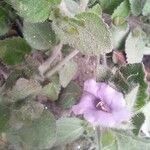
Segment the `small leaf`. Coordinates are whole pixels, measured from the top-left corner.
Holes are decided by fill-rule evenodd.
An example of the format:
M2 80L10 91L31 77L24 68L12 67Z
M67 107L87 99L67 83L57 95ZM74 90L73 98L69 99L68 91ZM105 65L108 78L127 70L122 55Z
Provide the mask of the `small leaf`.
M113 144L115 140L115 138L112 132L110 131L104 131L101 136L102 140L101 138L102 142L101 141L102 144L103 149L104 148L109 146Z
M0 36L3 35L8 32L9 28L9 26L7 22L8 18L6 17L8 17L6 12L5 11L1 6L0 9Z
M129 2L126 0L124 0L114 11L112 15L112 20L114 24L118 26L119 25L121 25L125 23L126 19L126 18L129 14L130 13L130 9Z
M10 107L5 105L1 105L0 103L0 134L6 130L8 126L10 117L11 116L10 111Z
M132 34L132 32L131 31L127 38L125 45L125 51L127 55L127 59L128 63L138 63L142 61L143 56L144 52L148 51L148 48L150 51L150 48L146 47L145 40L144 42L145 33L140 29L135 29Z
M15 0L16 1L12 0L7 0L9 4L11 4L14 9L16 10L19 15L25 19L25 21L35 23L40 22L44 22L47 18L48 20L49 14L50 16L50 11L49 9L50 3L46 0L43 1L43 0Z
M145 140L138 138L134 137L136 136L131 136L126 133L117 133L116 136L117 137L118 149L116 150L127 150L125 149L132 150L140 150L144 149L145 150L149 150L150 148L150 143L146 140Z
M50 100L54 101L58 99L58 96L60 92L61 88L61 87L58 76L54 76L51 78L51 82L42 88L42 90L41 94L42 94L50 98Z
M62 92L59 98L58 104L59 103L63 108L67 109L65 108L69 108L71 107L75 104L78 99L79 101L79 98L81 94L81 90L79 86L75 83L74 82L70 82L70 83Z
M128 109L132 111L133 111L134 107L136 106L137 100L137 96L139 88L139 85L136 86L136 87L132 89L132 91L125 96L125 100L127 104Z
M57 123L57 139L55 145L67 144L72 142L79 138L82 134L83 134L84 130L82 126L82 121L80 119L76 118L62 118L58 120L57 119L56 125Z
M145 16L146 16L150 15L150 0L146 0L146 1L143 8L142 14Z
M31 47L39 50L45 50L51 48L52 44L53 45L55 41L55 34L51 27L51 23L47 22L39 23L32 23L24 22L24 26L23 31L24 31L23 33L24 37L28 43Z
M19 78L16 83L14 87L13 87L11 91L8 91L8 95L15 101L20 100L27 98L27 97L33 95L31 96L38 94L41 89L41 88L40 84L36 81L31 79L29 80L23 78Z
M136 16L140 15L142 12L143 7L145 2L145 0L129 0L132 14Z
M0 42L0 57L3 61L4 60L5 63L12 65L20 63L23 61L25 55L29 53L31 50L31 49L28 45L24 39L17 37L15 38L8 39L2 40Z
M13 144L20 143L20 144L24 144L30 148L28 149L33 149L37 150L37 149L39 150L51 148L54 143L56 139L56 124L54 116L48 111L46 110L44 110L42 114L39 118L35 119L31 122L27 123L23 123L17 130L17 122L13 122L15 123L11 126L15 126L8 130L7 133L7 137L9 142ZM14 124L16 123L16 125Z
M112 36L113 49L119 49L122 45L123 44L126 37L129 31L129 27L125 26L117 26L117 27L112 24L111 30Z
M138 135L140 131L141 127L145 120L145 117L143 113L139 113L137 114L132 118L132 122L134 126L133 133L136 135Z
M99 16L103 15L102 14L102 9L100 5L98 4L97 4L92 7L93 8L88 9L88 12L94 13L98 15Z
M68 85L73 78L77 72L78 68L77 64L72 60L71 60L66 64L65 64L61 70L59 72L59 78L62 86L65 87Z
M99 18L96 14L87 12L86 14L85 12L77 15L76 16L77 19L69 19L65 20L65 19L58 22L58 19L57 21L53 21L53 27L56 33L61 40L64 44L68 44L73 47L85 54L92 54L97 55L101 53L107 53L111 51L112 49L111 41L110 37L110 33L106 25L101 18Z
M108 0L99 0L103 10L107 11L106 12L111 14L113 11L123 0L110 0L112 1Z

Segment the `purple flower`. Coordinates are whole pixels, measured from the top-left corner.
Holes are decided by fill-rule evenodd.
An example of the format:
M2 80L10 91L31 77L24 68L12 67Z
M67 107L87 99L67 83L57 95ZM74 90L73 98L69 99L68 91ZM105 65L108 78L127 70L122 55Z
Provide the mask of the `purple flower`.
M119 92L114 89L107 84L102 82L98 83L93 79L91 79L84 82L84 91L80 101L79 104L73 106L72 109L75 115L83 115L85 119L94 125L100 125L106 127L116 127L116 126L125 122L128 122L131 116L131 114L129 110L127 109L125 100L122 93Z

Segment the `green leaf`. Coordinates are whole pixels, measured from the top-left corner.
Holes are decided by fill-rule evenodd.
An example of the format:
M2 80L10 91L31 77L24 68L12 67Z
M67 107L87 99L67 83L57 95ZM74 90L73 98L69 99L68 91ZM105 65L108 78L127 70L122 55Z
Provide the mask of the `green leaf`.
M134 29L132 33L131 31L126 40L125 47L125 51L127 55L127 59L128 63L137 63L142 62L143 55L145 52L149 52L150 48L150 47L147 47L144 39L146 35L145 34L141 29L135 29L135 31Z
M99 16L103 15L102 14L102 9L100 5L98 4L95 5L91 8L88 9L88 12L94 13Z
M113 134L109 129L108 131L104 131L101 136L101 140L102 146L105 150L105 147L107 147L113 144L115 140L115 138Z
M143 7L145 2L145 0L129 0L132 14L136 16L140 15L142 12Z
M150 0L146 0L146 1L143 8L142 14L145 16L150 15Z
M121 25L125 23L126 22L126 18L129 14L130 13L130 9L129 2L126 0L124 0L114 11L112 15L112 20L115 25Z
M51 3L50 4L56 5L60 4L61 0L46 0Z
M127 150L125 149L132 150L140 150L144 149L145 150L149 150L150 148L150 143L146 141L139 138L139 139L133 136L129 136L128 134L124 133L118 133L116 134L117 138L118 148L117 150Z
M56 125L57 123L57 138L55 146L56 145L67 144L72 142L79 138L82 134L83 134L84 130L82 126L82 121L80 119L76 118L62 118L58 120L57 119Z
M26 54L28 54L31 50L31 49L28 45L24 39L17 37L15 38L8 39L2 40L0 42L0 58L6 63L12 65L17 64L22 62Z
M50 14L50 3L46 0L18 0L7 0L9 4L11 4L14 9L16 10L19 15L25 19L25 21L35 23L40 22L44 22L47 18L48 20L48 18Z
M10 118L10 107L5 105L1 105L0 103L0 133L4 132L7 128L8 127L8 123Z
M80 8L79 4L75 1L73 0L62 0L60 6L59 5L60 10L62 13L63 14L67 15L65 16L73 17L73 16L81 11Z
M59 77L58 76L54 76L51 78L51 82L43 87L42 90L41 94L42 94L50 98L50 100L54 101L58 99L58 95L59 95L61 89L61 85L59 81Z
M137 114L132 118L132 122L134 126L133 133L136 135L138 135L140 131L141 127L145 120L145 117L143 113L139 113Z
M8 91L8 95L13 99L13 101L21 100L27 98L27 97L32 95L33 96L34 96L39 93L40 89L41 91L41 87L40 85L37 81L33 80L32 79L28 80L24 78L19 78L16 83L15 86L14 85L11 91Z
M66 87L68 85L75 75L77 73L78 67L76 63L77 62L75 62L72 60L71 60L66 64L65 64L61 70L59 72L59 76L60 82L63 87Z
M148 102L144 107L142 111L144 113L145 117L145 121L142 126L142 130L141 128L142 132L147 136L145 137L150 137L150 132L149 134L150 128L150 102Z
M148 86L146 81L145 83L145 74L143 65L139 63L140 64L129 64L120 68L120 69L121 74L127 82L130 88L128 89L129 91L134 87L137 85L139 85L139 89L137 95L136 106L135 104L136 109L139 109L144 106L147 102L148 95L147 92L147 88Z
M56 33L61 40L64 44L68 44L73 47L77 49L81 52L85 54L92 54L97 55L101 53L103 54L104 53L110 52L112 49L111 41L110 37L110 33L106 25L101 18L99 18L96 14L87 12L89 13L83 13L76 15L76 18L78 19L70 19L58 20L53 22L53 27Z
M123 44L126 37L129 31L129 27L125 26L117 26L117 27L112 24L111 30L112 36L113 49L119 49L122 45Z
M55 42L55 34L51 27L51 23L50 22L36 23L32 23L24 22L24 24L23 33L24 37L28 43L31 47L39 50L45 50L51 48L51 47Z
M122 2L124 1L122 0L99 0L103 10L107 11L106 12L111 14L116 7Z
M8 20L7 16L8 17L6 12L5 11L1 6L0 8L0 36L3 35L8 32L9 28L9 26L7 22L7 18Z
M35 119L31 122L27 123L23 123L18 129L17 126L17 122L15 122L14 123L14 127L7 131L7 137L9 142L13 144L20 143L20 144L24 144L30 148L28 149L38 150L36 149L41 150L51 148L54 143L56 139L56 124L54 116L48 111L46 110L44 110L42 114L39 118ZM16 123L16 126L15 124Z
M64 89L63 90L59 98L58 104L59 103L63 108L67 109L65 108L69 108L71 107L75 104L78 99L79 101L79 98L81 94L81 89L78 84L77 84L74 82L70 82L70 84Z
M130 112L133 112L135 105L136 107L137 100L137 96L139 88L139 85L136 86L136 87L132 89L130 93L129 93L125 96L125 100L127 104L128 109L132 111Z

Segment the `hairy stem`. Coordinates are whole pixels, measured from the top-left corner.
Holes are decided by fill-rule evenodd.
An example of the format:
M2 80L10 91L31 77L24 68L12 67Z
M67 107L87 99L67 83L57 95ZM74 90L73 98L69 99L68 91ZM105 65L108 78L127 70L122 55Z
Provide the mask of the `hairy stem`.
M46 72L45 76L48 78L55 74L55 73L61 69L61 67L62 67L71 59L80 51L77 50L75 50L72 52L67 56L59 63L51 70L47 72Z
M51 57L46 60L43 64L39 66L39 72L41 76L45 76L44 75L50 68L52 63L56 58L60 52L62 48L63 44L61 43L58 44L58 45L54 47L53 52Z
M96 135L96 142L97 146L96 144L96 150L101 150L101 146L100 137L101 136L100 131L100 127L98 125L96 128L96 132L95 130L96 134L95 137Z

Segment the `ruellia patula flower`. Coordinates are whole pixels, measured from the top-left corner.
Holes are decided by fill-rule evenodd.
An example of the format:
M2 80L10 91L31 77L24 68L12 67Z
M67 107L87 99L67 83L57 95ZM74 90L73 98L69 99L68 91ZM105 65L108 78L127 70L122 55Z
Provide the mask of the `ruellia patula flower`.
M125 100L122 93L119 92L107 84L103 82L97 82L93 79L90 79L86 81L85 80L83 94L79 103L78 104L73 106L72 109L75 115L83 115L84 118L88 121L95 126L99 126L98 125L106 127L115 127L118 125L129 121L131 117L131 113L130 112L127 108Z

